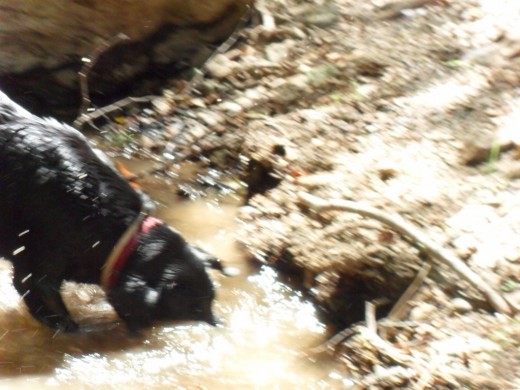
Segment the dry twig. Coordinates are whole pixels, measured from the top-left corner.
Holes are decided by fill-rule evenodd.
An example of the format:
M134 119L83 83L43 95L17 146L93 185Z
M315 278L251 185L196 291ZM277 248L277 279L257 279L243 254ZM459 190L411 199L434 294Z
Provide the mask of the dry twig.
M503 297L490 286L478 275L459 259L447 250L438 245L432 241L423 233L397 215L391 215L373 207L356 202L339 199L333 199L325 200L305 192L298 192L299 199L307 206L319 211L339 210L357 213L363 216L373 218L389 226L398 232L410 238L416 243L421 246L425 253L449 266L457 273L482 293L487 299L490 304L497 312L508 315L512 315L512 309Z
M365 319L366 327L372 331L372 332L377 333L377 329L376 310L376 305L372 302L365 302Z
M83 114L74 121L72 125L76 128L79 128L85 124L108 114L119 109L121 109L133 103L148 103L159 96L153 95L148 96L138 97L128 97L111 104L98 109L92 112L87 114Z
M392 308L388 314L385 319L391 322L398 321L402 319L404 315L405 311L406 305L412 298L416 293L428 275L431 268L431 263L426 263L419 271L414 279L407 289L402 295ZM381 337L386 340L387 334L388 327L382 326L381 333Z

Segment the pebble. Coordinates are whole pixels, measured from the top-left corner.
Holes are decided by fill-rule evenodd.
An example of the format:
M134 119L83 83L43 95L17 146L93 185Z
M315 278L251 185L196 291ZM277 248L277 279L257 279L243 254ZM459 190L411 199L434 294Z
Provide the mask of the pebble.
M473 310L471 303L466 300L462 298L455 298L451 300L451 304L453 308L454 311L458 313L465 313L469 312Z
M140 143L141 147L147 150L151 150L156 147L157 147L159 143L151 138L145 135L142 135L140 141Z
M288 58L289 53L291 48L295 46L295 41L289 39L282 42L277 42L269 44L265 47L265 51L267 59L272 62L277 63L281 62Z
M227 101L222 103L221 103L219 107L221 110L226 111L229 113L238 113L242 112L243 109L241 105L235 102Z
M220 123L221 123L225 120L224 119L221 115L208 111L204 112L201 112L197 113L198 118L208 126L210 127L214 127Z
M303 92L301 87L290 82L287 82L278 88L275 94L272 98L272 101L276 104L283 106L286 106L296 101L301 97Z
M427 303L420 303L420 304L412 309L410 313L410 320L415 321L422 321L429 320L433 314L437 311L437 309L434 305Z
M215 78L219 79L223 79L231 75L238 66L238 63L232 61L226 56L222 54L217 55L210 61L206 65L206 67L208 74Z
M240 105L243 108L241 109L248 110L255 106L255 102L248 98L244 96L241 96L236 99L236 103Z
M172 113L174 109L174 105L172 105L168 99L163 97L160 97L153 100L152 103L154 110L160 115L164 116L168 115Z
M304 24L317 26L322 28L329 27L333 25L338 22L339 18L338 10L334 7L326 5L313 5L297 16Z

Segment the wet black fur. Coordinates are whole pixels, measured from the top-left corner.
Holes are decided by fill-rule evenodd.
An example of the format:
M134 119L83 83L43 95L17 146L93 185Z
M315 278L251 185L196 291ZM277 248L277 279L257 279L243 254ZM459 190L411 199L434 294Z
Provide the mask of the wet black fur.
M29 113L0 92L0 255L14 264L14 286L23 297L32 315L42 322L54 328L70 331L78 328L61 299L60 288L64 280L99 284L102 267L114 245L127 228L137 217L142 208L142 198L120 175L102 161L79 132L66 125L50 119L43 119ZM131 255L119 281L108 293L108 299L118 314L133 332L148 326L155 320L186 319L214 322L211 306L214 296L214 289L203 263L210 257L188 244L178 233L165 225L158 225L140 238L135 251Z

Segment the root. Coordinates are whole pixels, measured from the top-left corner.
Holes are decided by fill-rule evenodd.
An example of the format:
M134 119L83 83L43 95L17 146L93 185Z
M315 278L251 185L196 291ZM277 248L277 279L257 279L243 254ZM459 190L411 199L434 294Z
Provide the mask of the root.
M303 204L319 212L334 210L346 211L356 213L363 216L375 219L389 226L396 231L410 238L421 247L424 252L439 261L447 265L484 295L493 309L502 314L509 315L513 315L513 310L502 296L490 286L478 275L452 253L430 240L425 234L397 215L391 215L373 207L356 202L339 199L333 199L325 200L305 192L299 192L298 197Z

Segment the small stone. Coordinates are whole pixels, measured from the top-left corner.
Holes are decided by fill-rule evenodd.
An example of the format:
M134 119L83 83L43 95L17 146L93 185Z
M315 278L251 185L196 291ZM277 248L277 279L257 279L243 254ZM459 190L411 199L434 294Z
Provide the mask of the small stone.
M197 113L197 117L209 127L213 127L224 121L223 117L215 113L208 111L204 112L201 112Z
M410 319L413 321L422 321L429 320L433 314L437 311L437 309L434 305L427 303L420 303L420 304L412 309L410 313Z
M206 67L208 74L215 78L219 79L223 79L227 77L232 74L235 69L239 66L236 62L232 61L226 56L222 54L217 55L210 61L206 65Z
M465 313L469 312L473 310L471 303L464 299L460 298L455 298L451 300L451 304L453 308L454 311L458 313Z
M240 105L241 106L243 110L248 110L255 106L255 102L244 96L241 96L236 99L236 103Z
M314 67L309 70L311 71L306 72L306 75L308 83L315 87L319 87L329 82L333 79L338 77L341 73L339 69L334 65L330 63L326 63Z
M160 98L154 99L152 102L153 107L156 112L160 115L166 116L167 115L171 114L174 110L174 105L170 103L168 99L161 97Z
M207 133L208 132L206 127L199 124L195 125L190 129L190 134L196 139L200 139L204 137Z
M190 104L194 107L202 108L206 108L207 106L203 99L199 98L193 98L190 100Z
M243 108L238 103L234 102L226 101L228 102L224 102L219 106L221 110L226 111L230 113L238 113L242 112Z
M239 211L242 217L243 216L247 215L252 216L258 216L262 214L260 210L258 208L251 206L248 205L240 207Z
M335 24L339 19L338 15L339 15L338 11L335 7L327 5L314 5L305 9L298 17L303 23L308 25L312 25L323 28L329 27Z
M278 88L276 94L272 97L272 101L276 104L283 106L289 105L299 99L302 95L302 88L290 82L287 82Z
M152 150L157 144L153 139L145 135L142 135L141 138L140 143L141 147L147 150Z
M165 131L170 138L173 138L179 135L185 127L185 125L181 123L170 123L172 124L168 124L165 128Z
M278 42L272 43L266 46L265 49L267 59L272 62L277 63L281 62L288 58L289 54L291 48L295 46L295 41L289 39L282 42Z

